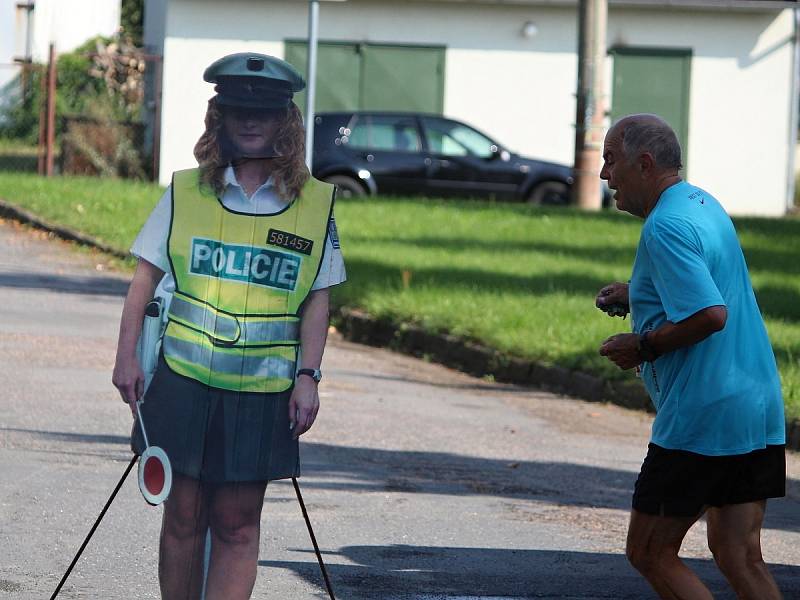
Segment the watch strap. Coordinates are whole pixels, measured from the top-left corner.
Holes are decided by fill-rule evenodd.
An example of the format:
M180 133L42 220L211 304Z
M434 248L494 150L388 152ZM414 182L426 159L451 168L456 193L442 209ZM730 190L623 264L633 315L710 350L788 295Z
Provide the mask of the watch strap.
M649 330L639 335L638 342L638 352L643 361L648 362L654 362L660 355L650 343L648 339Z
M297 376L306 375L312 378L317 384L321 380L322 376L321 371L318 369L302 368L297 371Z

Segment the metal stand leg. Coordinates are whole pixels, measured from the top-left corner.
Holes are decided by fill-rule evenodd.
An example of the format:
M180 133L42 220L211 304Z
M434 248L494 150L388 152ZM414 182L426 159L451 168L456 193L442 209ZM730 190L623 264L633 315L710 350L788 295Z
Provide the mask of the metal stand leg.
M138 455L134 455L121 478L85 539L68 568L51 597L50 600L55 600L67 579L104 516L138 458Z
M294 487L309 533L316 555L330 599L335 600L335 598L329 578L316 540L306 508L302 497L297 479L293 477L292 480Z

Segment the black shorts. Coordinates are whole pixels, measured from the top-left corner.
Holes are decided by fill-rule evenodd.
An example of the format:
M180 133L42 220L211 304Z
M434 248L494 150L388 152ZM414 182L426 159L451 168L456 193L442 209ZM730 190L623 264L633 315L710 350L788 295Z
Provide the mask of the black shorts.
M708 456L682 450L666 449L650 442L636 485L632 501L632 508L645 514L676 517L691 517L699 515L703 509L710 506L719 507L724 505L744 503L784 496L786 476L785 449L783 445L773 445L746 454L725 456Z

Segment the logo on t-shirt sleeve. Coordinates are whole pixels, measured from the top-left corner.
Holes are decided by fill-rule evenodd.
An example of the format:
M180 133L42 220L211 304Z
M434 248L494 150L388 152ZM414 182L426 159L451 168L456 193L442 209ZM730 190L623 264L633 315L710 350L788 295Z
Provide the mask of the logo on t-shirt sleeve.
M696 191L689 195L689 199L696 200L698 200L700 204L704 204L705 200L704 194L700 191Z

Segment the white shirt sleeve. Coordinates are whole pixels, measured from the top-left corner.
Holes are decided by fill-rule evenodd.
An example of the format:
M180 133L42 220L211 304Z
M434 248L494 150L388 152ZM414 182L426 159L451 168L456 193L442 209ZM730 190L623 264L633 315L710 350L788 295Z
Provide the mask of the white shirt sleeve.
M312 287L312 291L331 287L343 283L346 279L346 272L343 257L340 248L339 240L334 217L332 214L328 224L328 233L319 271L316 279Z
M130 249L131 254L152 264L167 273L171 272L167 249L167 244L169 233L171 217L171 185L166 190L141 229Z

